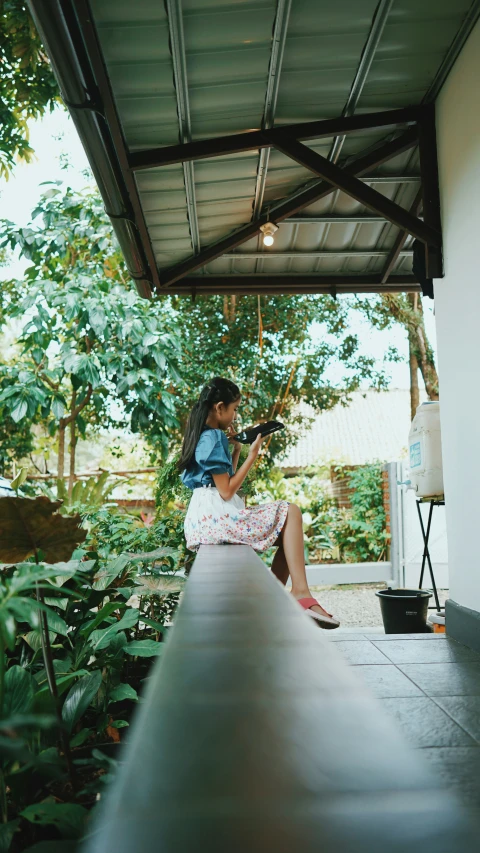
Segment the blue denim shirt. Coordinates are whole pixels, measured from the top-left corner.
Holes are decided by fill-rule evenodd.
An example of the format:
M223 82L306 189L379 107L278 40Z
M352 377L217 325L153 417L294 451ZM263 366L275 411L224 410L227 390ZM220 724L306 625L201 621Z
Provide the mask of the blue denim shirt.
M233 476L232 460L227 437L221 430L205 427L198 441L195 451L195 456L188 468L182 473L181 478L185 486L192 490L204 486L215 486L212 474L219 474L228 473L230 477Z

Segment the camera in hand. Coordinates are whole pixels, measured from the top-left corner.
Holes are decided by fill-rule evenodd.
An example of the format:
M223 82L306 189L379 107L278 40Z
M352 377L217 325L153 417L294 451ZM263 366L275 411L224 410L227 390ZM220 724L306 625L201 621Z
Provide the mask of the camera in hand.
M259 434L264 437L268 435L284 428L284 424L277 421L268 421L242 431L239 433L233 436L233 440L246 445L253 443Z

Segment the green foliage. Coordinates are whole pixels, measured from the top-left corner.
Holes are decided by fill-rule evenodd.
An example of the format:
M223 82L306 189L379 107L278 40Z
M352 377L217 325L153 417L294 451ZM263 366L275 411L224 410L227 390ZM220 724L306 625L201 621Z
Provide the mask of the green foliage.
M375 361L362 355L360 341L349 333L348 304L328 297L298 296L240 297L200 296L192 303L188 297L176 297L171 300L174 321L182 331L181 355L177 365L182 380L174 382L177 395L176 410L182 429L189 411L200 389L211 375L226 375L239 385L243 395L239 413L244 426L273 417L286 422L287 429L274 434L269 446L273 460L294 438L293 428L307 419L299 407L300 402L308 403L315 412L330 409L367 379L375 387L385 387L385 375L375 366ZM346 367L341 389L334 386L325 379L327 367L338 360Z
M309 562L354 562L377 561L385 559L389 536L386 531L386 521L383 503L382 480L382 465L372 464L350 470L336 467L337 476L343 476L352 490L350 498L351 508L340 507L328 490L329 468L319 469L313 468L295 477L286 477L277 469L272 469L266 478L258 480L256 493L253 499L255 503L267 500L283 499L298 504L303 514L306 558ZM268 553L267 562L272 558Z
M335 531L335 540L345 561L350 562L374 561L386 559L386 549L389 537L386 531L386 520L383 502L382 479L382 466L372 464L345 471L345 476L352 491L350 501L352 509L344 511L340 516Z
M161 312L156 311L132 289L99 196L87 192L79 195L67 188L63 193L57 184L49 185L32 216L34 221L30 227L18 228L8 222L2 223L3 244L19 250L31 263L22 282L4 282L2 319L22 323L18 341L20 352L11 363L0 367L0 404L14 423L43 423L50 436L62 437L69 423L74 420L76 433L84 437L89 429L121 424L117 413L113 421L112 408L114 402L124 425L149 434L160 451L166 453L169 435L176 422L171 383L178 375L176 365L179 350L178 331L166 329Z
M155 499L157 508L159 513L167 513L175 506L181 506L185 507L189 502L191 495L191 491L184 486L177 467L181 453L177 451L166 461L161 466L158 473L156 481Z
M32 431L32 424L30 420L25 419L20 423L16 423L10 415L8 406L0 404L0 475L7 477L11 476L13 472L12 462L26 458L34 450L34 437Z
M55 493L46 483L40 484L39 489L51 500L62 500L61 511L63 515L83 511L93 511L100 508L107 502L109 497L116 487L128 481L124 478L111 479L109 472L104 472L97 477L92 476L85 480L79 480L75 483L70 495L64 480L59 479L55 480Z
M60 835L71 840L82 835L87 810L115 771L115 762L95 748L98 743L120 739L119 731L128 726L131 710L138 699L151 662L162 653L167 624L185 581L177 572L180 554L165 542L179 538L168 520L147 528L136 518L104 509L89 509L84 518L89 530L86 542L75 550L68 563L48 564L28 562L2 566L0 578L0 809L3 819L4 849L8 850L13 837L53 839ZM58 714L78 779L73 789L68 780L67 751L57 751ZM48 628L51 670L42 653ZM34 834L26 826L42 828L40 836ZM50 677L56 686L56 701L50 688ZM22 506L35 506L37 502L24 499ZM72 517L60 517L62 523L72 523ZM48 795L55 784L55 801ZM18 499L4 498L11 506Z
M41 117L48 109L52 109L59 100L59 92L51 67L25 3L21 0L0 0L0 64L2 71L0 78L0 176L7 178L17 159L29 161L33 153L28 141L27 119Z

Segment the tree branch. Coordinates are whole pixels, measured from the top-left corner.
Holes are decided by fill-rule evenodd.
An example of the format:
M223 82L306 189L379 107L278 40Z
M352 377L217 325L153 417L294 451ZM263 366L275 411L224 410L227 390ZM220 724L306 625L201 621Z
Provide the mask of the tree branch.
M76 406L70 414L66 417L61 419L60 423L64 427L71 423L85 407L89 402L93 392L93 388L89 383L87 392L81 403Z
M44 374L43 373L39 373L40 378L53 390L57 391L59 387L60 383L55 383Z

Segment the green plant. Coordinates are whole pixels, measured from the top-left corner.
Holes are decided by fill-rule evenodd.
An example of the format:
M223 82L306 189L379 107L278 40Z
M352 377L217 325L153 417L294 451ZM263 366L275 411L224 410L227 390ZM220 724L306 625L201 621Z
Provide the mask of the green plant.
M92 476L85 480L77 480L70 493L64 480L56 479L55 483L56 493L45 483L40 484L39 489L51 500L62 500L62 514L90 511L102 507L116 487L130 481L126 478L111 479L109 472L104 472L97 477Z
M335 528L334 536L343 559L348 562L375 560L385 559L389 535L386 530L386 519L383 501L382 478L382 467L379 463L359 467L343 473L351 490L350 496L351 510L339 511L338 519Z
M49 436L58 443L58 478L64 479L69 454L69 494L74 486L76 444L79 437L112 423L112 402L120 401L125 423L135 432L147 432L153 436L159 451L166 456L169 436L176 423L171 383L180 377L175 367L180 347L178 329L172 324L166 329L166 318L159 309L139 297L132 287L99 195L88 191L78 194L53 182L46 188L27 228L19 228L7 220L1 223L1 246L16 250L30 262L23 282L4 281L2 295L3 323L13 320L22 324L18 339L19 350L11 362L0 367L0 405L15 423L40 423Z
M180 453L177 449L161 466L157 476L155 494L157 513L167 513L175 507L187 507L192 492L183 485L177 468L180 457Z
M99 752L97 743L118 741L129 719L152 660L164 650L165 622L186 580L175 571L179 557L171 546L158 547L160 528L155 531L140 524L138 519L104 509L90 511L83 516L90 531L78 530L78 518L53 513L60 505L42 497L32 500L6 497L0 501L1 545L11 558L34 553L40 561L3 565L0 593L0 639L7 653L1 655L0 682L4 713L0 720L0 807L3 811L5 850L18 832L26 842L37 840L36 827L42 827L42 833L59 831L66 838L76 838L82 830L88 808L94 805L98 792L114 772L115 761ZM87 538L70 556L62 527ZM72 559L49 566L40 558L54 554L56 530L59 556ZM26 518L27 508L34 506L37 518L30 514L31 528L18 524L18 510ZM66 758L70 751L71 757L71 784L67 782ZM63 735L62 749L55 748L59 732ZM46 640L50 652L46 659L41 650Z
M19 697L32 690L32 685L20 669L6 672L6 650L15 651L18 623L25 623L33 629L25 638L30 645L41 648L50 697L59 728L59 734L71 784L75 784L69 744L63 728L50 639L58 633L67 635L67 627L64 621L45 601L45 591L52 592L51 583L60 584L75 574L77 564L65 563L48 565L41 561L42 553L46 559L69 559L73 548L84 539L86 534L78 525L79 517L64 518L56 513L59 505L43 497L33 499L17 497L0 498L0 522L1 528L0 559L16 564L11 571L5 564L0 590L0 720L4 715L5 708L11 712L12 703L19 710ZM5 767L3 763L0 778L0 809L3 823L9 821L5 781ZM17 479L20 485L22 478L22 471ZM26 562L30 557L34 562ZM5 694L6 687L10 690Z
M17 160L29 161L32 157L33 153L28 140L28 119L41 116L59 100L58 87L38 33L23 0L2 0L0 7L0 59L2 70L0 82L0 174L6 178Z
M286 477L276 468L271 469L266 476L260 476L255 484L254 502L282 499L299 504L303 514L306 560L310 562L360 562L385 559L389 536L386 531L386 519L383 505L382 468L379 464L359 467L349 471L341 466L336 467L337 476L345 477L351 491L349 508L339 507L329 491L329 467L311 468L293 477ZM267 562L271 562L271 557L268 553L264 556Z

